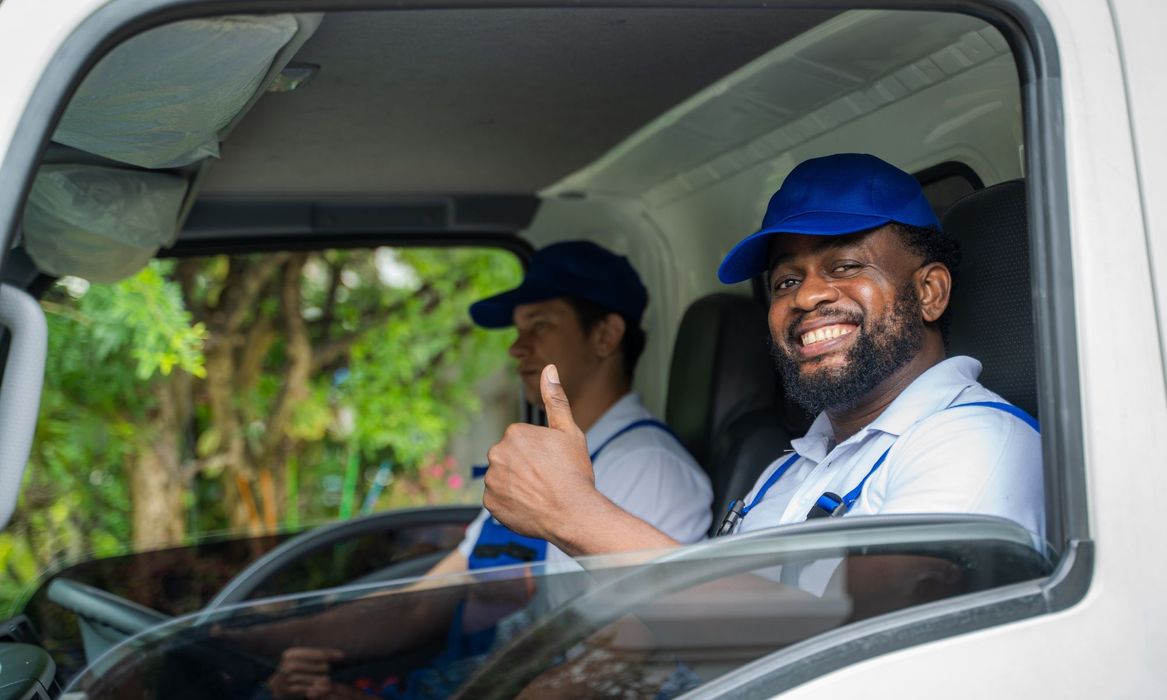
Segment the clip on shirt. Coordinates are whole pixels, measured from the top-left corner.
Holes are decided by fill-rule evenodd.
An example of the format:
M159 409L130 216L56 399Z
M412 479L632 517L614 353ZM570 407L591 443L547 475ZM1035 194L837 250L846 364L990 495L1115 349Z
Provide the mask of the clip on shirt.
M828 517L832 518L841 517L850 509L844 499L832 492L824 492L816 501L807 514L806 520Z

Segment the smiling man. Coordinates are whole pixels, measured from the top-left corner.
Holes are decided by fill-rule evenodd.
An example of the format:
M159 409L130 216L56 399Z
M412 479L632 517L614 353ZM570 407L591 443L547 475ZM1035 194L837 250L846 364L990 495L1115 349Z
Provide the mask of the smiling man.
M946 237L914 177L875 157L862 154L841 154L807 161L795 168L771 199L761 229L734 246L718 270L722 283L737 283L763 274L770 291L769 322L775 359L791 398L818 415L807 435L792 442L794 452L769 465L747 498L735 503L721 530L722 534L758 529L817 517L898 513L976 513L1010 518L1038 534L1044 531L1040 444L1036 421L977 382L981 364L969 357L945 357L946 314L959 256L957 244ZM484 502L495 517L518 531L547 539L568 553L650 549L677 544L675 540L621 509L594 489L592 468L554 366L543 372L541 388L549 417L549 428L524 427L510 432L489 454L491 465ZM543 482L553 468L560 487L537 501L518 497L537 470Z

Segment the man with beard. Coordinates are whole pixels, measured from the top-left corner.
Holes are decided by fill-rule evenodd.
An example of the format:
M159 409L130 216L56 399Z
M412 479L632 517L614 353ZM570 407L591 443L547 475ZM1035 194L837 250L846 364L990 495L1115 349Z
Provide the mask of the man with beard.
M770 294L769 322L775 359L791 398L818 415L806 436L792 441L793 453L773 462L744 500L735 503L721 533L755 530L822 516L904 513L974 513L1006 517L1040 534L1044 529L1040 444L1036 421L976 382L981 364L969 357L945 358L945 315L960 254L955 242L945 237L917 181L910 175L871 155L842 154L806 161L794 169L771 199L761 229L731 249L718 271L722 283L737 283L764 274ZM624 511L596 491L582 433L575 425L554 365L543 371L541 387L550 427L518 426L490 451L484 503L495 517L516 531L549 540L569 554L656 549L679 543Z

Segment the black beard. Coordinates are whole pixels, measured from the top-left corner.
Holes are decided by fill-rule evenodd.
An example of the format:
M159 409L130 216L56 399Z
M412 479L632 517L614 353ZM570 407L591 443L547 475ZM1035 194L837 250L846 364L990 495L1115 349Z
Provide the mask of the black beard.
M910 282L898 291L890 316L869 326L864 322L857 323L858 338L848 352L844 367L804 375L801 371L802 363L787 353L777 343L771 342L771 355L783 379L787 396L813 415L826 410L846 410L852 408L866 395L913 359L922 350L924 334L921 305ZM793 346L801 343L794 331L802 317L791 323L786 342ZM840 312L832 313L829 308L820 311L820 315L839 316L841 322L856 322Z

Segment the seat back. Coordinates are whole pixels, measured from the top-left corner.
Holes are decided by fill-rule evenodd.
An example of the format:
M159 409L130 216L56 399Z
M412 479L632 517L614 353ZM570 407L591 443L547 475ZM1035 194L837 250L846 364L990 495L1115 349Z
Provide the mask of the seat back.
M679 327L673 357L665 419L710 478L714 494L715 526L728 498L742 498L758 474L789 445L791 436L779 405L781 385L769 356L769 336L764 309L751 298L722 292L698 299L687 310Z
M955 203L943 216L944 230L960 242L962 253L959 276L950 305L952 320L948 347L949 355L968 355L981 361L984 367L980 382L1032 415L1037 416L1037 398L1035 366L1035 332L1031 296L1026 194L1023 180L1013 180L976 191Z

